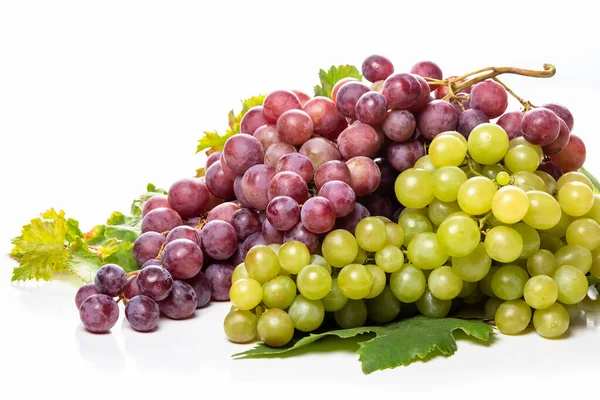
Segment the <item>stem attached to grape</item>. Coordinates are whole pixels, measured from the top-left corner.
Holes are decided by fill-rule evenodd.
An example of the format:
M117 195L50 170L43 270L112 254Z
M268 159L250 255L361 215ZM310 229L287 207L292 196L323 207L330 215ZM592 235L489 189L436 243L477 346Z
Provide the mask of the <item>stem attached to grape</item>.
M132 276L138 275L140 271L141 270L136 270L134 271L133 271L126 273L126 278L128 278Z
M523 112L525 113L529 111L530 109L536 107L529 101L527 101L520 97L505 84L496 77L491 78L505 88L504 89L522 104L524 108Z

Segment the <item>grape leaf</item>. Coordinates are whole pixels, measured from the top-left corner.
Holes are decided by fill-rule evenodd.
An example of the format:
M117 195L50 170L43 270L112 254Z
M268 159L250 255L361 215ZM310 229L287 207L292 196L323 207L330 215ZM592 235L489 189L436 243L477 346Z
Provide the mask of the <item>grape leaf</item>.
M97 249L99 256L103 259L104 263L113 263L122 267L126 272L130 272L139 269L139 267L133 256L132 250L134 243L130 241L119 240L114 238L109 240Z
M405 366L418 359L422 359L436 350L443 355L451 355L458 349L452 332L460 330L479 340L488 341L490 335L493 331L493 327L479 320L475 320L455 318L430 318L422 316L417 316L386 325L333 330L316 334L301 335L296 337L287 346L280 348L274 348L261 344L245 352L234 354L233 357L264 358L296 350L306 346L324 337L331 336L343 339L353 337L367 333L376 333L374 338L360 342L358 352L363 372L367 374L380 370L401 366Z
M315 85L314 90L315 96L324 96L330 98L333 87L338 81L344 78L351 77L362 81L362 76L356 67L351 65L341 65L337 66L331 66L328 71L321 69L319 72L319 77L321 85Z
M77 240L68 247L70 257L66 264L66 268L68 271L82 279L82 281L86 283L93 282L95 278L95 275L99 268L106 263L97 253L91 251L86 243L81 238L77 238Z

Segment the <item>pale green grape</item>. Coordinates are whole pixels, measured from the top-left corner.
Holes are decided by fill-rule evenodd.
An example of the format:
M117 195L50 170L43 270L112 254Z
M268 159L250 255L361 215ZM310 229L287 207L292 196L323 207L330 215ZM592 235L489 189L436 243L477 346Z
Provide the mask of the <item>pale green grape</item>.
M367 258L367 254L365 250L359 247L358 250L357 256L356 257L353 261L352 264L363 264L366 262Z
M244 278L238 280L232 284L229 294L232 305L238 309L243 310L251 310L260 304L262 300L263 294L262 288L260 283L254 279L250 278Z
M457 138L449 135L437 135L432 141L429 146L428 151L431 161L436 167L451 166L459 166L463 161L467 152L467 145Z
M476 215L484 214L490 210L492 206L492 201L497 190L496 186L493 181L482 176L478 176L469 179L459 188L457 199L462 210L469 214Z
M425 232L433 232L433 228L432 224L426 215L419 212L409 212L403 215L401 214L399 218L398 223L403 230L404 234L404 246L407 247L414 237L419 234Z
M310 300L317 300L326 296L329 292L331 288L332 280L331 276L325 268L319 265L308 265L301 269L296 278L296 282L299 292L305 297Z
M321 299L325 311L332 312L340 310L346 303L348 299L339 289L337 282L337 278L333 278L331 288L329 293L325 297Z
M498 226L489 230L484 241L485 250L490 257L495 260L504 263L509 263L514 261L519 257L523 250L523 241L521 236L515 229L505 226Z
M517 299L504 302L497 308L494 319L497 327L502 333L511 335L520 333L526 329L530 322L532 314L531 309L527 303L521 299Z
M524 223L518 223L510 226L519 233L522 239L523 243L523 248L522 252L519 257L519 259L526 260L538 251L540 247L541 242L540 237L537 231Z
M412 264L422 269L429 270L442 266L448 259L448 254L446 254L438 241L437 234L430 232L418 234L408 245L408 258Z
M513 300L522 297L525 285L529 278L527 271L516 265L505 265L499 268L494 275L491 282L491 287L495 296L504 300Z
M438 226L451 214L462 211L460 207L456 201L448 202L444 202L436 198L432 201L428 207L428 214L430 221L436 226Z
M437 136L452 136L458 139L459 139L466 147L468 143L466 138L460 133L456 131L446 131L441 133Z
M544 232L555 236L561 238L565 236L568 227L571 223L573 221L573 217L569 216L568 214L561 210L561 217L558 223L553 227L544 231Z
M498 164L493 164L489 165L486 165L482 167L481 173L483 176L491 180L494 180L500 172L505 172L505 170L502 165Z
M271 309L264 312L258 319L257 328L257 332L260 340L265 344L272 347L280 347L286 345L292 339L294 332L294 322L290 315L284 311L279 309Z
M366 321L368 313L364 300L348 300L346 304L339 310L334 312L334 318L339 327L343 329L348 329L363 326Z
M404 264L404 254L400 248L392 245L388 245L375 253L375 264L385 272L391 273L396 271L400 269Z
M450 312L452 301L439 299L434 296L428 288L427 288L421 297L416 301L416 305L419 312L423 315L432 318L442 318L446 316Z
M386 281L387 279L386 274L383 269L382 269L376 265L368 264L366 266L372 274L373 280L373 284L371 289L369 293L365 298L370 299L378 296L383 290L386 285Z
M543 181L545 185L545 190L548 194L553 195L554 195L557 190L557 183L555 179L549 174L544 171L539 170L535 170L534 174L540 177Z
M528 280L524 288L523 294L525 300L529 306L535 309L543 309L552 306L556 301L558 297L558 287L555 281L551 277L544 275L537 275Z
M463 280L467 282L477 282L484 278L488 273L491 266L492 260L485 250L484 244L480 242L473 252L463 257L452 257L452 267L458 276Z
M376 323L382 324L390 322L396 318L400 312L401 308L401 303L395 296L389 287L385 286L380 294L376 297L366 301L367 311L367 315L370 320Z
M433 191L434 185L432 173L429 171L411 168L400 173L395 182L395 193L399 202L406 207L415 208L422 208L428 205L434 198Z
M508 136L504 129L498 125L491 123L484 123L475 127L471 132L468 138L468 149L469 153L474 160L479 163L488 165L497 163L502 159L508 150L509 140Z
M577 244L585 247L592 251L600 246L600 225L592 219L586 218L581 218L572 222L568 227L566 234L566 240L568 244Z
M546 187L543 179L537 175L533 173L526 171L522 171L513 173L514 185L521 187L524 191L536 190L545 192L547 188Z
M428 213L427 207L422 207L424 208L405 208L400 212L399 217L400 217L408 213L412 213L415 212L421 214L426 217L427 217Z
M462 302L466 304L472 305L477 304L481 302L487 298L487 296L481 292L479 288L477 287L471 294L467 296L462 298Z
M492 214L491 215L490 214L485 222L485 226L486 224L488 228L490 228L498 226L504 226L508 225L504 223L499 220Z
M519 145L509 149L504 158L504 163L509 170L513 172L525 171L534 172L538 168L540 160L536 151L530 146Z
M588 282L584 274L578 269L573 266L567 265L562 265L554 273L553 278L558 287L558 300L564 304L576 304L583 300L587 294L588 290Z
M350 299L354 299L355 300L365 298L370 292L373 286L374 280L372 273L366 266L357 264L349 264L341 269L338 275L337 283L340 290L344 295Z
M513 224L522 220L525 216L529 208L529 199L526 192L515 186L509 185L511 186L505 186L497 190L492 200L492 204L491 208L495 217L502 222L508 224Z
M585 218L589 218L594 220L599 223L600 223L600 194L594 194L594 202L592 207L589 212L584 215Z
M281 244L273 243L266 246L273 250L277 255L281 246Z
M561 207L554 197L543 191L534 190L526 193L529 199L529 208L527 213L523 219L524 222L535 229L549 229L557 225L561 217Z
M595 275L596 277L600 277L600 248L599 246L592 254L593 260L592 265L590 270L591 274Z
M313 254L310 258L309 265L319 265L325 268L328 272L330 275L332 272L332 268L331 266L323 256L317 254Z
M280 270L280 263L277 254L270 248L264 245L257 245L250 249L247 254L245 260L245 266L249 276L257 281L261 284L277 276Z
M578 182L583 183L589 187L593 192L594 186L590 179L584 174L580 172L576 171L572 171L564 174L560 177L556 184L557 186L557 190L560 190L566 183L573 182Z
M558 303L556 303L547 308L536 310L533 316L533 324L538 334L546 338L556 338L561 336L568 330L570 322L570 317L564 306Z
M458 192L462 184L467 181L467 175L460 168L452 166L438 168L433 174L433 181L434 185L433 189L433 193L436 198L442 201L448 202L455 201L457 198Z
M502 171L497 174L496 179L497 183L502 186L508 185L510 182L510 176L506 171Z
M428 288L435 297L441 300L450 300L458 296L462 290L463 284L462 280L450 266L443 266L442 267L432 270L428 278Z
M462 213L457 213L451 215L439 225L437 232L437 238L440 246L444 253L452 257L463 257L473 252L481 240L481 234L477 223L470 217L466 214Z
M463 281L462 283L462 287L461 291L457 297L460 298L468 297L472 295L477 289L478 291L478 286L477 282L471 282Z
M402 246L404 239L404 232L402 228L399 224L392 222L385 223L387 235L387 244L392 245L398 247Z
M532 144L527 141L524 137L520 136L510 140L509 143L508 150L510 150L516 147L521 145L529 147L535 150L537 154L540 161L542 160L544 155L543 150L541 146Z
M594 203L594 195L593 190L583 183L574 181L565 183L558 191L558 202L563 211L570 215L575 217L582 216L589 212L592 208Z
M244 310L235 310L228 313L224 321L224 332L229 340L235 343L247 343L255 339L257 332L257 316L252 312Z
M592 253L588 248L577 244L570 244L562 247L556 251L554 255L557 267L560 267L564 265L569 265L575 267L585 275L591 269L593 260Z
M232 274L231 280L232 284L238 280L241 279L248 278L250 277L246 269L245 264L243 262L237 265Z
M262 286L263 296L262 301L267 308L287 309L293 302L296 296L296 285L290 276L278 276L267 282Z
M566 245L559 237L549 234L545 231L538 231L540 238L540 248L548 250L554 253Z
M318 328L324 320L325 311L321 300L311 300L306 298L302 295L298 295L290 306L288 312L293 322L294 327L300 331L305 332L309 332Z
M305 266L309 264L310 260L310 252L306 246L302 242L296 241L288 241L282 245L279 251L278 256L281 268L292 274L296 274Z
M484 306L484 317L489 320L493 320L495 317L496 312L498 308L504 301L504 300L494 297L490 297L486 302Z
M376 252L385 246L387 241L387 229L384 222L375 217L368 217L361 220L357 225L355 231L356 242L357 242L359 246L368 252Z
M482 293L490 297L495 297L495 295L492 289L492 280L495 273L500 267L498 266L492 266L489 271L487 275L482 279L479 281L478 286Z
M425 170L430 172L434 172L437 168L433 163L429 155L426 155L421 157L414 163L414 168L419 169Z
M392 221L388 218L384 216L374 216L379 219L383 222L385 223L394 222Z
M389 286L395 296L403 303L412 303L421 297L425 290L426 286L426 279L422 270L410 264L405 264L401 269L391 274Z
M553 253L548 250L541 249L528 258L527 263L527 269L530 276L545 275L552 276L557 267L556 260Z
M358 254L358 243L354 236L348 231L341 229L337 229L328 233L322 243L322 253L327 263L335 267L342 267L351 263L355 259Z

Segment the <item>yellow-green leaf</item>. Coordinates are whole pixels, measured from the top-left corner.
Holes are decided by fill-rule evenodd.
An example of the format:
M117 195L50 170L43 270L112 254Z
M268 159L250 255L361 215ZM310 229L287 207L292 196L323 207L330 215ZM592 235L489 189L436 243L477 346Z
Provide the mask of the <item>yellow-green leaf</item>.
M356 67L351 65L340 65L338 66L331 66L328 71L321 69L319 72L319 77L321 85L315 85L314 90L315 96L323 96L331 98L332 87L340 80L348 77L355 78L362 81L362 76Z

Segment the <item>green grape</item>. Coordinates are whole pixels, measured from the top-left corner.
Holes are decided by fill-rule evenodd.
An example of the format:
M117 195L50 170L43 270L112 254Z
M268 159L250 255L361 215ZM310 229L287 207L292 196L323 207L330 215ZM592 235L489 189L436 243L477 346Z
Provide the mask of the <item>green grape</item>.
M416 305L419 312L423 315L432 318L442 318L446 316L450 312L452 301L439 299L434 296L428 288L426 288L422 296L416 301Z
M382 324L390 322L396 318L400 312L401 308L401 303L395 296L389 287L385 286L380 294L376 297L366 301L367 313L368 318L375 323Z
M538 231L540 238L540 248L548 250L554 253L561 248L565 246L565 244L559 237L549 234L545 231Z
M457 199L462 210L469 214L476 215L484 214L490 210L492 206L492 201L497 190L496 186L493 181L482 176L478 176L469 179L459 188Z
M472 305L477 304L487 299L487 296L481 292L481 290L477 287L472 293L465 297L461 299L464 304Z
M498 163L504 156L508 150L509 140L508 136L504 129L498 125L491 123L484 123L475 127L471 132L468 138L468 151L472 158L478 163L488 165Z
M243 262L237 265L232 274L231 280L232 284L237 281L237 280L246 278L250 278L245 266L245 262L244 264Z
M426 215L419 212L409 212L403 215L401 214L399 218L398 223L403 230L404 234L404 246L408 246L414 237L419 234L425 232L433 232L433 228L432 224Z
M568 214L575 217L583 216L592 209L594 202L594 193L588 186L580 182L566 182L558 191L558 202L562 210Z
M558 297L558 287L555 281L551 277L544 275L537 275L528 280L524 288L523 294L525 300L529 306L535 309L543 309L552 306L556 301Z
M574 219L562 210L561 211L561 217L559 221L556 225L551 228L544 231L544 232L555 236L561 238L565 236L568 227Z
M568 330L570 322L570 317L564 306L558 303L556 303L547 308L536 310L533 316L533 324L536 331L540 336L547 338L557 338L563 335Z
M230 294L230 300L233 306L241 310L249 310L253 309L261 303L263 295L261 284L253 278L244 278L238 280L231 285L229 296Z
M355 231L356 240L359 246L368 252L376 252L385 246L387 241L387 230L384 222L375 217L368 217L361 220L357 225Z
M279 309L271 309L264 312L258 319L257 328L257 332L260 340L265 344L272 347L280 347L289 343L293 336L294 332L294 322L290 315L284 311Z
M339 310L334 312L334 318L339 327L343 329L348 329L363 326L367 319L368 311L364 301L362 300L348 300L346 304Z
M419 169L425 170L430 172L434 172L437 168L432 162L430 156L426 155L421 157L414 163L414 168Z
M393 222L390 219L384 216L374 216L377 218L381 220L382 222L386 223Z
M537 175L533 173L526 171L520 171L513 174L512 176L514 180L514 185L521 187L524 191L537 190L545 192L547 188L546 187L543 179ZM523 188L528 186L527 190Z
M433 193L436 198L442 201L449 202L455 201L457 198L458 192L462 184L467 181L467 175L460 168L453 166L438 168L433 174Z
M592 251L600 246L600 225L592 219L585 218L581 218L572 222L568 227L566 233L566 240L568 244L577 244L585 247Z
M492 289L492 280L495 273L500 267L498 266L492 266L489 271L487 275L482 279L479 281L478 286L482 293L490 297L496 297Z
M356 257L353 261L352 264L364 264L366 261L368 256L365 250L359 247L358 250L357 256Z
M486 224L488 228L490 228L498 226L504 226L508 225L504 223L499 220L492 214L490 215L489 215L485 221L485 226Z
M463 257L452 257L452 267L458 276L465 282L477 282L484 278L488 273L490 269L492 261L491 257L486 253L484 244L480 242L473 252Z
M394 188L396 196L399 202L406 207L415 208L422 208L428 205L434 197L433 192L434 183L432 173L429 171L411 168L402 172L396 179Z
M447 266L443 266L432 271L431 272L428 278L428 287L432 294L437 298L441 300L450 300L458 296L461 292L463 285L463 283L461 279L451 267Z
M412 264L422 269L428 270L442 266L448 259L448 254L445 253L438 241L437 234L430 232L418 234L408 245L408 257Z
M545 190L548 194L553 195L554 195L557 190L557 183L555 179L550 175L544 171L539 170L535 170L534 174L540 177L543 181L545 185Z
M589 212L584 215L583 217L592 219L599 223L600 223L600 194L594 194L594 200L593 205Z
M481 234L477 223L465 213L460 212L451 215L439 225L437 232L437 238L440 246L444 253L452 257L463 257L473 252L481 240Z
M250 249L247 254L245 260L245 266L249 276L257 281L261 284L277 276L280 270L280 263L277 254L270 248L264 245L257 245Z
M531 309L527 303L521 299L517 299L504 302L497 308L494 319L497 327L502 333L511 335L520 333L526 329L530 322L532 314Z
M335 267L342 267L351 263L358 256L358 246L357 241L351 233L342 229L337 229L328 233L322 243L322 252L325 259L329 264Z
M337 278L333 278L331 288L329 293L325 297L321 299L325 311L332 312L340 310L346 303L348 299L339 289L337 282Z
M594 188L593 184L591 181L586 175L580 172L576 171L572 171L566 173L562 175L556 183L557 190L560 190L566 183L573 182L578 182L583 183L589 187L593 192Z
M235 343L247 343L253 340L257 334L257 316L252 312L244 310L235 310L228 313L224 321L224 331L227 339Z
M485 238L484 243L485 249L488 255L494 260L504 263L509 263L514 261L519 257L523 250L523 241L520 234L512 228L504 226L498 226L489 230Z
M422 208L405 208L400 212L399 217L400 217L408 213L412 213L415 212L421 214L427 218L428 212L427 206Z
M296 282L299 292L305 297L310 300L317 300L326 296L329 292L331 288L332 280L331 276L324 267L317 265L308 265L301 269L296 278Z
M554 273L553 278L558 287L558 300L564 304L576 304L583 300L587 294L588 290L588 282L584 274L578 269L570 265L562 265Z
M281 268L292 274L296 274L305 266L309 264L310 260L310 252L306 246L301 242L292 240L287 242L282 245L279 251L278 256Z
M519 259L526 260L539 250L541 242L540 237L537 231L529 226L523 223L518 223L510 226L519 233L522 239L523 243L523 248L522 252L519 257Z
M590 270L591 274L595 275L596 277L600 277L600 248L599 246L592 254L593 260L592 265Z
M544 155L543 150L541 146L532 144L527 141L524 137L520 136L510 140L509 143L508 150L510 150L516 147L521 145L529 147L535 150L537 154L540 161L542 160Z
M496 179L497 183L502 186L508 185L510 182L510 176L506 171L502 171L497 174Z
M592 253L588 248L577 244L569 244L557 250L554 255L557 267L560 267L564 265L569 265L575 267L585 275L591 269L593 260Z
M536 151L531 146L518 145L508 151L504 158L504 163L509 170L513 172L525 171L534 172L538 168L540 160Z
M456 201L448 202L444 202L436 198L428 205L428 216L430 220L435 226L439 226L450 214L461 211L460 207Z
M386 285L387 276L383 269L373 264L368 264L370 265L366 265L373 277L373 284L371 289L369 293L365 298L370 299L378 296L383 290Z
M492 278L491 285L492 290L495 296L504 300L513 300L522 297L525 285L529 278L528 272L516 265L509 264L503 266L498 269Z
M471 282L463 281L462 284L462 288L458 296L456 297L461 298L467 297L471 295L478 289L477 286L477 282Z
M395 296L403 303L412 303L421 297L425 290L426 286L426 279L422 270L410 264L405 264L401 269L391 274L389 286Z
M331 266L323 256L317 254L313 254L310 258L309 264L312 265L319 265L325 268L328 272L330 275L332 272L332 268Z
M491 180L495 180L500 172L505 172L505 169L503 168L501 164L492 164L490 165L486 165L482 168L481 173L483 176Z
M341 269L338 275L338 286L341 292L347 297L355 300L365 298L370 292L374 283L374 279L372 273L366 266L357 264L349 264Z
M401 226L394 222L385 222L386 227L387 237L387 244L392 245L398 247L402 246L404 239L404 232Z
M281 244L273 243L266 246L273 250L277 255L281 246Z
M381 269L385 272L391 273L396 271L400 269L404 264L404 254L400 248L392 245L387 245L382 249L375 253L375 264Z
M484 315L485 319L489 320L493 320L495 317L496 312L498 308L504 301L500 299L495 297L490 297L486 302L484 306Z
M552 276L557 267L556 260L553 253L548 250L540 249L530 257L527 260L527 269L530 276L544 275L548 276Z
M529 199L529 208L527 213L523 219L524 222L535 229L549 229L557 225L561 217L561 207L554 197L543 191L534 190L526 193Z
M294 327L300 331L305 332L310 332L318 328L324 320L325 311L321 300L312 300L308 299L302 295L298 295L289 307L288 312L293 322Z
M452 136L459 139L466 147L468 143L466 138L460 133L456 131L446 131L441 133L437 136Z
M502 222L508 224L513 224L522 220L525 216L529 208L529 199L526 192L519 188L511 185L512 186L505 186L497 190L492 200L491 210L496 218Z
M262 301L267 308L287 309L292 303L296 296L296 285L290 276L278 276L267 282L262 286L263 296Z
M449 135L437 135L432 141L429 146L428 151L431 161L436 167L451 166L458 166L463 162L467 152L467 145L457 138Z

